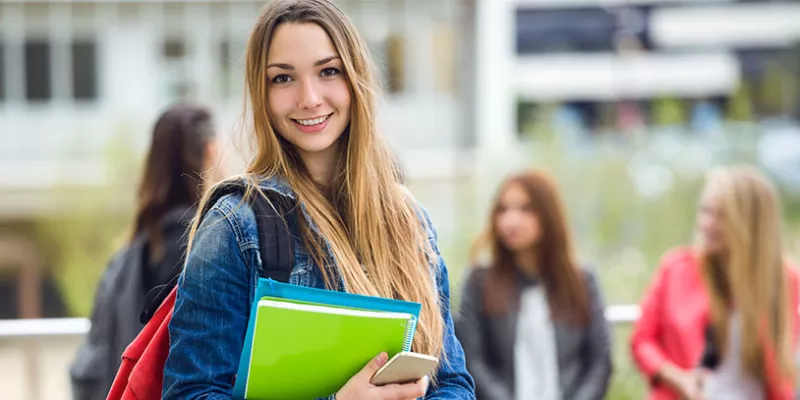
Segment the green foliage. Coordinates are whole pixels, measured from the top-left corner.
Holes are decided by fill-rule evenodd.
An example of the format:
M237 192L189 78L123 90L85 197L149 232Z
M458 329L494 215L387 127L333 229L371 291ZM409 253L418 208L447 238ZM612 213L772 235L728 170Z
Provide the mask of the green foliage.
M760 99L765 112L769 115L779 115L786 112L791 112L791 110L787 110L785 96L786 86L791 86L791 82L786 82L792 79L792 74L788 73L778 62L774 61L766 65L767 70L763 78L763 83L760 88Z
M729 104L727 112L727 119L734 121L752 121L754 115L749 87L746 83L742 82L733 95Z
M37 222L36 226L39 240L48 251L48 258L54 266L54 273L69 312L73 316L88 316L91 310L91 304L96 283L112 253L123 242L120 236L127 225L127 218L117 215L94 212L87 210L76 211L74 214L43 218Z
M74 316L88 316L97 282L113 252L124 244L131 215L132 200L137 181L138 158L129 141L125 129L120 131L106 146L105 170L106 184L78 190L67 186L55 187L47 196L60 199L60 212L40 217L34 224L35 237L46 251L45 256L52 268L69 313Z
M670 97L665 97L655 101L653 108L653 124L657 126L665 126L682 124L687 120L685 108L682 101L678 99Z

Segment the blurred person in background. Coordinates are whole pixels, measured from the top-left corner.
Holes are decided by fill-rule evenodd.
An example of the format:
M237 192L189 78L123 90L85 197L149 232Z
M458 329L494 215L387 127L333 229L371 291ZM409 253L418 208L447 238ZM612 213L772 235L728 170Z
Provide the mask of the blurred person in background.
M702 271L709 295L710 311L702 366L712 372L700 374L704 397L708 400L789 400L793 397L794 358L798 329L798 277L795 269L789 267L783 248L780 204L773 185L752 168L738 167L716 172L710 175L701 203L701 224L705 245L701 258Z
M125 246L114 255L98 285L91 317L91 328L70 369L74 400L105 399L120 364L123 351L144 326L140 317L151 295L164 285L172 283L182 268L188 236L188 228L204 189L220 177L216 139L211 113L207 110L193 105L177 104L164 111L155 124L138 191L131 235Z
M631 343L633 357L643 374L649 378L652 388L649 399L730 399L791 399L791 357L797 333L797 274L784 260L781 238L780 208L775 191L767 180L750 167L729 167L709 174L701 199L697 217L697 244L692 248L681 248L667 253L642 302L640 318L635 325ZM705 368L717 368L713 374L696 369L702 363Z
M476 241L472 259L477 263L478 253L488 247L491 258L488 267L475 268L468 278L461 300L461 314L457 324L457 334L464 347L468 369L475 379L477 398L484 400L539 399L594 400L604 399L612 372L609 326L604 316L604 300L594 274L579 266L573 253L568 225L558 189L550 176L541 171L531 171L512 176L503 183L493 205L486 233Z

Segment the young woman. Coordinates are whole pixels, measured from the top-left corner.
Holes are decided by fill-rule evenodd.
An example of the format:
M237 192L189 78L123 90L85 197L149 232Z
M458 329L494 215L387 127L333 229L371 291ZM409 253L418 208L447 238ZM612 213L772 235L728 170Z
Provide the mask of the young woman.
M73 393L76 399L105 399L120 364L123 351L141 330L140 314L147 303L147 295L151 289L169 282L180 273L187 245L187 231L204 186L204 175L215 167L218 160L211 114L203 108L180 104L168 108L156 122L139 187L131 239L113 258L98 286L91 321L91 330L72 367Z
M487 268L476 268L469 277L462 295L462 313L458 323L458 334L464 346L468 367L475 380L478 399L498 400L525 399L599 400L604 398L612 372L609 329L604 314L604 302L594 274L579 267L571 247L571 239L562 203L555 184L544 172L526 172L511 177L502 185L492 210L487 234L476 246L488 245L492 260Z
M429 399L474 399L474 384L465 367L462 348L454 335L449 307L449 282L446 268L437 248L436 234L426 213L400 184L399 173L392 156L377 129L374 76L366 46L347 17L328 0L272 0L262 9L246 48L246 79L249 103L247 112L258 147L244 177L252 184L253 194L269 190L299 205L294 213L285 216L295 239L295 264L290 280L292 284L421 302L421 316L413 344L414 351L439 357L442 361L435 376L412 383L377 387L369 383L372 374L386 361L386 353L378 355L332 397L338 399L409 399L424 396ZM223 196L195 226L170 325L171 345L164 372L164 399L227 399L231 396L258 274L258 240L254 212L238 195Z
M696 248L674 251L668 255L642 305L642 316L636 325L632 341L633 355L640 368L654 383L650 399L792 399L793 361L798 325L798 276L785 260L782 245L779 201L771 184L751 167L730 167L715 171L709 175L701 200L698 215L698 242ZM702 359L705 367L714 369L711 373L698 371Z

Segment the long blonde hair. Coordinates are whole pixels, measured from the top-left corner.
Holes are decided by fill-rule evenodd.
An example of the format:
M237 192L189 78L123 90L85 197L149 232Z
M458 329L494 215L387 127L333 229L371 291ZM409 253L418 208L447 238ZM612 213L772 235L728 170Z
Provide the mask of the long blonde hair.
M245 59L248 97L257 152L247 168L245 176L257 183L256 179L279 176L286 180L318 231L314 233L304 218L299 218L302 238L322 272L327 287L332 290L336 285L325 266L333 263L337 266L347 292L419 302L423 306L413 344L414 351L439 357L442 352L444 327L431 264L436 262L425 225L413 199L401 185L401 174L393 156L378 131L376 120L375 101L377 90L373 69L367 48L349 19L329 0L272 0L263 8L248 41ZM296 151L276 133L270 120L267 99L268 82L266 68L271 39L277 27L284 23L315 23L325 30L339 53L352 94L350 124L340 140L346 141L339 158L330 197L326 197L315 184ZM334 259L327 257L326 244ZM200 209L209 198L206 194Z
M735 166L716 170L708 175L706 187L716 193L718 211L727 253L724 265L700 245L704 276L709 290L711 305L711 320L723 355L727 348L729 317L733 306L742 316L742 342L741 355L743 364L749 373L763 381L765 377L765 354L768 345L777 357L778 369L788 377L793 377L793 366L791 356L791 337L789 295L789 272L784 259L780 203L773 185L751 166Z

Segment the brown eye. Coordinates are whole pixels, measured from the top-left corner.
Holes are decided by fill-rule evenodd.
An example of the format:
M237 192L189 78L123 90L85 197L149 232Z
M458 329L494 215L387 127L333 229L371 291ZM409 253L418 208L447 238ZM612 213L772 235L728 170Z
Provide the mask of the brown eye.
M283 84L287 83L291 81L291 79L288 75L284 74L282 74L273 78L271 81L274 84Z
M341 73L339 69L331 67L327 68L326 68L321 71L320 75L324 77L329 77L337 75Z

